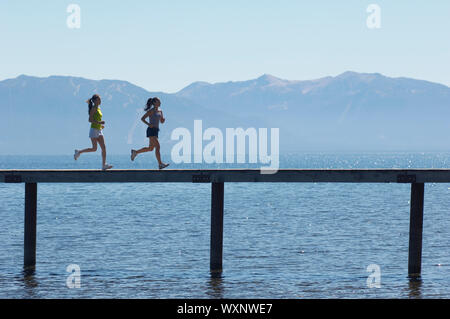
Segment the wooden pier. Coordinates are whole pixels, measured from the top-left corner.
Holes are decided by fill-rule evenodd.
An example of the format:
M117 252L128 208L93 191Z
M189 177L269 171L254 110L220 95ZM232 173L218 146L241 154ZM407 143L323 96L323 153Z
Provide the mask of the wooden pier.
M450 183L450 170L446 169L280 169L276 174L261 174L261 170L253 169L223 169L219 170L114 170L107 171L95 170L0 170L0 182L9 183L25 183L24 249L24 269L34 268L36 264L37 183L167 183L208 183L212 184L211 203L211 222L210 267L211 273L222 273L223 247L224 191L224 183L255 182L280 183L404 183L411 184L409 249L408 262L408 276L413 277L419 277L421 273L424 191L424 183Z

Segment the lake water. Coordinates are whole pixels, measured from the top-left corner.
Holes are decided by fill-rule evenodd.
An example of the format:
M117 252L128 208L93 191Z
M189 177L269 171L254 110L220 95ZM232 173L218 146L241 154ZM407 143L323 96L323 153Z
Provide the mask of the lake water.
M24 185L0 183L0 298L446 298L450 297L450 184L425 184L422 279L413 281L407 278L410 184L353 184L307 183L301 184L225 183L223 274L218 279L210 276L209 265L211 184L38 184L37 266L33 274L23 274L23 255ZM280 168L450 168L450 153L300 153L280 156ZM99 168L100 154L83 156L76 162L69 156L0 156L0 169L53 168ZM108 159L117 168L156 168L154 154L144 154L131 163L128 156L111 155ZM66 268L74 263L80 267L80 288L68 288L66 281L70 274ZM374 274L367 269L374 263L380 270L380 288L368 287L368 277ZM248 165L172 165L171 168L252 167Z

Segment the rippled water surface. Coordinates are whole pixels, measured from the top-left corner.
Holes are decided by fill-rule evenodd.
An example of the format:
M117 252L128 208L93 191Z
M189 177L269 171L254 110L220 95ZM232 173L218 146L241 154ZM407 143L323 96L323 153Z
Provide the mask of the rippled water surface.
M0 298L448 298L450 294L450 184L425 184L422 278L418 282L407 279L410 184L351 184L307 183L301 184L225 183L223 275L218 278L212 277L209 271L211 184L38 184L37 266L34 274L23 273L24 184L1 184L0 191ZM285 155L280 158L281 168L450 168L450 153L372 153L356 154L307 153ZM0 169L49 168L98 168L99 154L82 157L76 162L69 156L0 156ZM117 168L155 168L155 159L148 154L131 163L128 156L110 156L109 160ZM79 265L81 272L81 288L68 289L66 282L70 274L66 269L71 264ZM380 266L380 288L369 288L367 267L372 264ZM215 168L220 166L171 165L172 168ZM251 167L243 164L219 167Z

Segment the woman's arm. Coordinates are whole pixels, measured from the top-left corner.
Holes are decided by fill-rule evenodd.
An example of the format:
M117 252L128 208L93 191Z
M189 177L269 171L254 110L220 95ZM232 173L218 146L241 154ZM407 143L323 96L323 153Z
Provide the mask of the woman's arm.
M165 122L165 119L162 110L161 113L160 122L163 123Z
M141 121L145 123L147 126L152 127L153 127L150 123L146 121L146 118L150 116L152 113L153 115L154 110L152 110L154 109L150 110L142 116Z

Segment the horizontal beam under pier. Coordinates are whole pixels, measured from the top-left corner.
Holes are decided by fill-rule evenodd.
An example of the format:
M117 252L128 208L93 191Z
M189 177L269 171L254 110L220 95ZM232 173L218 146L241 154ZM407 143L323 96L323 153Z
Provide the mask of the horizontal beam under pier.
M450 183L450 169L444 169L280 169L274 174L263 174L257 169L231 169L209 170L186 170L111 170L107 171L97 170L0 170L0 183L127 183L166 182L181 183L248 182L315 182L338 183Z

